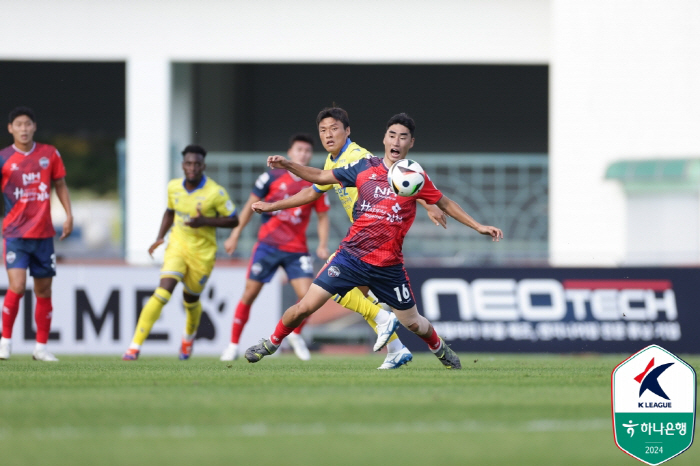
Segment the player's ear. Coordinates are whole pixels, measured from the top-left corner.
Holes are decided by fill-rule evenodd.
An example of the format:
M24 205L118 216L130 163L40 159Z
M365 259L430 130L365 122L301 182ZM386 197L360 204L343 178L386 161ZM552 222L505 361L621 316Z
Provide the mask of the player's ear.
M351 130L349 125L347 128L345 128L346 137L349 137L351 133Z
M413 148L415 140L415 138L411 138L411 142L409 148L409 149Z

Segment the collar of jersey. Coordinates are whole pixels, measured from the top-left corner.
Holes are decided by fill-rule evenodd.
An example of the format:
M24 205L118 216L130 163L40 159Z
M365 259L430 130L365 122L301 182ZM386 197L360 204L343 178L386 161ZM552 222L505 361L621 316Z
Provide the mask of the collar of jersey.
M207 180L206 175L203 175L202 179L197 187L196 187L192 190L191 191L186 188L186 181L184 177L183 179L183 183L182 181L183 187L188 193L191 193L203 187Z
M15 151L24 155L24 156L28 156L29 155L35 150L36 146L36 142L33 142L33 145L29 152L25 152L20 150L13 144L12 146Z
M341 150L335 158L330 153L331 157L331 161L332 159L334 161L344 153L352 142L350 138L347 138L346 142L342 149Z

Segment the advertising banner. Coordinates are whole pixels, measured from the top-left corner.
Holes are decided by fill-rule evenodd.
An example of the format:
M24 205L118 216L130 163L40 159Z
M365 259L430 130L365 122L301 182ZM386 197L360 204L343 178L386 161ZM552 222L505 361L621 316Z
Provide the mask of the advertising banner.
M159 283L159 267L58 265L58 273L53 282L53 317L48 349L55 354L123 354L131 341L139 313ZM229 342L234 310L245 288L246 268L216 267L213 272L201 297L203 313L193 355L220 355ZM141 355L166 355L177 357L184 327L185 317L182 296L182 285L178 285L143 346ZM240 346L245 349L270 333L281 316L281 283L276 276L272 282L265 286L252 307L250 317L240 341ZM20 310L13 329L12 348L14 354L31 353L34 347L36 327L33 316L34 302L32 279L28 279L26 294L20 303ZM3 271L0 275L0 300L7 292L7 276Z
M537 268L491 268L477 269L455 268L408 268L408 272L419 311L435 324L437 331L456 351L485 352L599 352L634 353L641 347L656 343L675 353L700 353L700 340L694 336L694 330L700 327L700 270L696 268ZM401 337L411 350L424 351L427 346L402 328Z

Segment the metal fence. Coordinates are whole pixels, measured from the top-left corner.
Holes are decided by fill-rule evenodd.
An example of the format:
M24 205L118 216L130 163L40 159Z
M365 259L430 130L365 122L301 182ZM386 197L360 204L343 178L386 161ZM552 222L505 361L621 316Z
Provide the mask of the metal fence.
M506 240L496 243L449 218L447 231L433 225L421 208L404 244L404 253L407 265L436 266L469 266L546 265L548 256L548 159L546 154L436 154L411 152L410 156L422 165L435 184L445 195L459 203L477 221L502 228ZM242 207L250 194L254 181L265 169L266 153L220 153L210 152L207 156L207 174L226 188L237 206ZM349 221L336 195L330 191L331 208L330 215L331 220L330 249L335 248L347 232ZM248 258L254 242L260 222L256 215L243 232L235 257ZM317 245L316 222L313 218L308 230L310 251L314 251ZM310 165L322 167L326 156L315 156ZM227 231L219 230L218 234L221 241L228 235ZM178 165L174 172L178 176L181 170Z

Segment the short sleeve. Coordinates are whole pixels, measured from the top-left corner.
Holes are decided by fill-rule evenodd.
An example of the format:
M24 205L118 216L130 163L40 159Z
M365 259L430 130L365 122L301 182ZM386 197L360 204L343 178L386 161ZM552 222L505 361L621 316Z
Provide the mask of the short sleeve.
M236 214L236 206L230 198L227 192L223 187L219 187L215 201L215 207L218 214L222 217L230 217Z
M435 186L426 173L425 176L425 185L417 195L416 197L424 200L430 205L436 204L443 196L443 195Z
M173 211L175 210L173 193L174 191L172 182L171 181L168 185L167 192L167 209Z
M312 186L315 191L321 193L325 193L331 189L332 189L333 185L321 185L315 184Z
M333 174L335 177L343 187L355 187L357 178L360 172L364 171L368 165L368 159L361 159L354 161L349 164L339 168L332 170Z
M318 213L327 212L330 208L330 203L328 195L324 193L324 194L317 199L314 204L314 208Z
M265 198L269 192L272 179L269 172L265 172L259 176L255 182L252 192L254 195L261 199Z
M58 150L54 149L53 160L51 174L51 179L54 180L60 179L66 177L66 171L65 166Z

